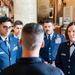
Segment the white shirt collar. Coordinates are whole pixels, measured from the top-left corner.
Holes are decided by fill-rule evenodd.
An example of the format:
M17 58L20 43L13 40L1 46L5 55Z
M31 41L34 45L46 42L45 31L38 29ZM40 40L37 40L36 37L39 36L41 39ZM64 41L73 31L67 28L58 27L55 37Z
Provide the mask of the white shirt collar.
M51 40L54 33L54 30L51 35L50 33L50 38ZM48 34L46 34L47 36L48 39Z
M14 37L20 39L20 37L17 37L14 33Z
M5 41L7 39L8 41L8 38L6 38L5 40L5 38L1 36L2 40Z
M70 41L70 45L73 44L73 42ZM74 44L75 44L75 43L74 43Z
M54 33L54 30L51 35L50 33L50 35L51 39Z

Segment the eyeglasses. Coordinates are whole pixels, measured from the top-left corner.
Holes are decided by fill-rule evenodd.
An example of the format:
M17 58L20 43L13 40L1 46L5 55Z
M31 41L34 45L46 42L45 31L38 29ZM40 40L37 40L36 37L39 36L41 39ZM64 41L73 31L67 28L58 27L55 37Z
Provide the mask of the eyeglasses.
M3 26L3 28L8 29L12 29L12 26L7 27L9 26Z

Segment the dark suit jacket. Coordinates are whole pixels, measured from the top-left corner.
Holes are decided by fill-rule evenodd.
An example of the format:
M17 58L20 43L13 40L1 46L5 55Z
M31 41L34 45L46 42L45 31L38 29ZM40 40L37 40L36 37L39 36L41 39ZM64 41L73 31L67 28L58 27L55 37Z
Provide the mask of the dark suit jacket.
M18 44L17 39L15 39L15 38L11 36L7 37L9 38L10 46L10 52L8 51L7 46L6 46L4 41L3 41L1 37L0 38L0 71L9 66L15 63L16 63L17 56Z
M50 41L50 45L48 45L48 41L46 40L48 40L46 34L45 34L44 38L45 44L44 48L41 48L40 52L40 56L46 61L50 63L53 61L55 61L56 56L58 49L58 48L60 44L60 43L65 42L65 39L63 35L59 34L58 34L54 32L53 37L52 35L52 40Z
M57 68L46 64L42 62L40 58L36 57L32 57L34 58L21 58L18 63L15 64L5 69L1 72L1 75L64 75L62 71L61 70Z
M60 44L56 58L55 65L56 63L56 66L63 70L63 71L65 74L66 75L75 75L75 49L71 56L70 55L70 42L69 41L61 44Z

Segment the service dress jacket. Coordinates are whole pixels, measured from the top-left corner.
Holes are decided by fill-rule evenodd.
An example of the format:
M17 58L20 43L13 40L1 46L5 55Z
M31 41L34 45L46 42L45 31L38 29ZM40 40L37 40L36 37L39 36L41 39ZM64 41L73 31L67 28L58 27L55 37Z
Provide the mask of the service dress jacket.
M8 39L9 37L10 49L8 50L7 46L4 41L3 41L1 37L0 38L0 71L9 66L15 63L16 63L17 57L18 44L17 39L13 38L15 37L9 36Z
M63 70L63 71L65 74L66 75L75 75L75 49L73 52L71 56L70 55L70 41L66 41L68 42L62 43L60 44L56 58L55 65L56 63L56 66Z
M55 61L56 56L57 54L58 48L60 44L60 43L65 42L65 39L63 35L59 34L58 34L55 32L54 32L52 37L50 41L50 44L48 46L48 41L46 40L48 40L46 35L45 33L44 40L45 45L44 48L41 48L40 53L40 57L46 61L50 63L53 63L51 62Z

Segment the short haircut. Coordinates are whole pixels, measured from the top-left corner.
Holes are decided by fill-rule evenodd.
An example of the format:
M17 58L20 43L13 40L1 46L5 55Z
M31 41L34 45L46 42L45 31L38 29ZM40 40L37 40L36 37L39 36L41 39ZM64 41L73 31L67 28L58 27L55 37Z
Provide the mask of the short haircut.
M68 34L68 28L73 25L75 25L75 22L70 22L67 27L65 33L66 40L70 40Z
M46 23L52 23L54 26L53 21L52 19L47 19L43 22Z
M23 22L19 20L17 20L14 22L14 26L19 25L23 25Z
M2 22L11 22L12 24L12 22L11 18L4 16L0 18L0 24L2 24Z
M23 44L24 47L30 50L32 50L37 47L40 47L38 46L42 43L44 36L44 31L42 25L35 23L29 23L25 25L22 30L22 36L21 36Z

